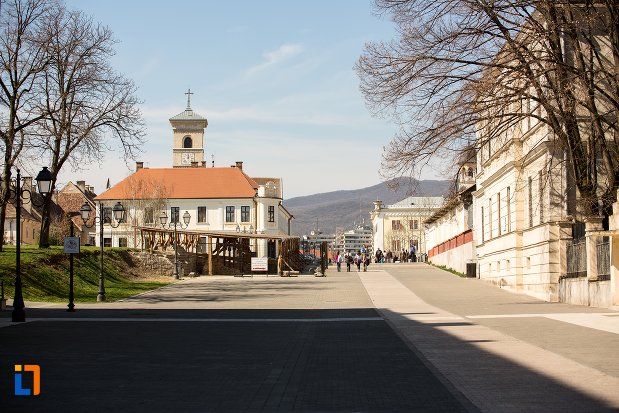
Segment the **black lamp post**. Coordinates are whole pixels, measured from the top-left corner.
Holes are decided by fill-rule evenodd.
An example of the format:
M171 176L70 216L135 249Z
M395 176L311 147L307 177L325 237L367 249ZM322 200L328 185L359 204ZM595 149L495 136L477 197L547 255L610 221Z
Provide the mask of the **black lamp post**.
M175 254L174 267L174 279L179 279L178 256L177 233L177 227L183 229L188 227L190 220L190 215L187 210L183 215L183 223L179 223L179 207L171 207L171 222L167 225L168 218L166 213L164 210L159 217L160 223L163 228L174 228L174 250Z
M15 189L14 193L16 214L16 275L14 296L12 316L12 322L25 322L25 306L23 298L20 263L21 245L21 200L24 199L26 203L30 202L39 207L44 203L38 204L33 201L31 192L27 189L21 189L21 180L20 169L17 167L17 175L15 181ZM47 167L43 167L36 178L39 193L44 197L51 191L52 176Z
M96 225L98 219L100 227L100 270L99 291L97 297L97 302L105 301L104 271L103 260L103 249L104 239L103 235L104 227L104 223L107 217L104 216L103 202L99 202L99 216L96 216L91 226L85 223L89 220L92 209L87 201L85 202L80 209L80 214L85 227L90 228ZM112 228L116 228L124 221L125 209L119 200L114 206L112 210L113 212L113 217L117 224L112 223L112 217L109 217L109 223Z

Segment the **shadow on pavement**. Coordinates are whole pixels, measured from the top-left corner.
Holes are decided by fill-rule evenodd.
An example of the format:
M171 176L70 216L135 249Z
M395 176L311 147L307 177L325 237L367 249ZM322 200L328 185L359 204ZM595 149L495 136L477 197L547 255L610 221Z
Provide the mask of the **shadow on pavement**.
M71 314L59 309L29 309L29 318L38 320L0 329L0 412L65 412L69 410L95 412L464 412L478 411L416 349L412 350L372 308L325 310L82 310ZM435 325L414 323L420 334L430 335L435 342L457 345L461 353L462 380L474 380L491 392L501 392L502 406L483 406L492 412L522 411L603 412L615 411L602 402L562 384L444 333ZM41 396L14 397L14 364L37 364L41 366ZM488 381L488 367L505 378L497 382Z

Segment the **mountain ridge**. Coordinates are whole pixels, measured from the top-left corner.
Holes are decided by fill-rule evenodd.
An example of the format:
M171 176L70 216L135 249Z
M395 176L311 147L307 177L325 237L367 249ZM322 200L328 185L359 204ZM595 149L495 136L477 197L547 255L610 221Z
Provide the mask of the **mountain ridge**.
M347 230L364 221L369 223L369 213L373 208L373 202L378 199L386 205L393 204L409 196L446 196L451 187L451 181L443 180L417 180L409 178L396 178L369 187L351 190L339 190L291 198L284 201L284 206L295 218L292 222L291 234L299 236L309 234L312 230L316 229L328 234L335 233L337 227L342 227Z

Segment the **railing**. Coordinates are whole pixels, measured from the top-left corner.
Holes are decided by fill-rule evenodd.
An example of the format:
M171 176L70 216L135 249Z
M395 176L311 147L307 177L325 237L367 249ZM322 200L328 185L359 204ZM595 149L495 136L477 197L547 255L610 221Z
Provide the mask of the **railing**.
M568 278L587 277L587 271L586 244L584 238L572 242L568 242L566 250L567 260L567 271L565 277Z
M610 280L610 246L609 237L600 237L598 241L596 246L597 260L598 280Z

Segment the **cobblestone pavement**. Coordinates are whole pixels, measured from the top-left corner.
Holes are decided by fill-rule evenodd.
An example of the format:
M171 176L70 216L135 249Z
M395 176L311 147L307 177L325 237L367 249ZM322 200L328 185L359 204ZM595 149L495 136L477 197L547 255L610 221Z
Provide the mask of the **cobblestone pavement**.
M331 273L328 277L266 278L204 277L186 280L122 302L89 305L77 303L77 313L66 313L63 305L28 303L27 322L0 328L0 412L65 412L69 409L80 412L166 412L174 410L185 412L464 412L477 410L407 345L377 313L356 273ZM41 395L14 397L14 368L15 364L37 364L41 366ZM24 387L32 388L31 377L24 371ZM3 312L0 317L10 317L10 312Z

